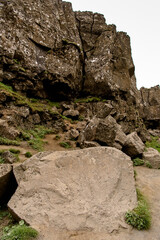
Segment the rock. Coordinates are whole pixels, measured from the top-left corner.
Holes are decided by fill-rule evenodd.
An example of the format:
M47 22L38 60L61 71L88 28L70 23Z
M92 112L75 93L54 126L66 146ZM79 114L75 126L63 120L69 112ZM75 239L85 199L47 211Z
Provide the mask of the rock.
M132 162L129 157L117 149L108 147L99 147L80 150L67 151L38 154L29 159L19 166L14 168L14 173L18 183L18 188L16 192L13 196L8 205L11 210L18 218L23 219L42 234L44 240L51 240L55 234L58 234L57 240L63 239L59 236L64 233L81 232L81 231L90 232L110 232L117 231L122 226L129 227L124 221L124 215L129 209L133 209L137 204Z
M83 148L95 147L99 147L100 145L100 144L94 141L84 141L83 144Z
M141 109L140 113L141 117L145 120L145 124L147 125L147 128L159 128L160 130L160 87L158 86L156 86L149 89L145 88L141 88L140 90L141 102Z
M71 110L67 110L63 112L63 115L69 118L74 119L78 119L79 115L79 114L78 110L73 110L69 109Z
M93 114L95 114L97 118L106 118L111 112L113 108L114 107L110 104L105 103L101 102L97 102L99 103L95 103L93 107L94 107L93 112Z
M4 159L5 163L7 163L11 164L17 161L17 159L10 151L6 151L2 153L1 157Z
M126 140L126 136L124 132L122 131L121 127L112 116L109 115L109 116L104 119L99 119L95 117L94 118L90 120L85 129L81 132L78 140L78 144L83 148L84 141L96 141L102 145L113 146L119 149L122 149L122 147L124 144Z
M152 168L160 168L160 154L156 149L152 148L147 148L145 152L143 152L143 159L145 162L149 162L151 164Z
M124 144L126 140L126 136L124 132L122 130L120 125L118 125L116 121L113 117L109 116L103 120L100 120L98 125L97 126L96 132L95 139L96 140L103 143L107 144L109 146L114 146L114 143L118 143L119 145L119 147L117 148L121 149Z
M82 65L83 55L82 46L77 27L74 13L72 9L71 3L54 0L52 1L48 0L44 1L38 0L33 5L31 0L25 0L23 1L16 0L9 2L6 1L1 3L1 18L0 18L2 37L1 35L0 54L2 57L2 72L1 76L2 80L8 81L13 85L16 90L27 93L31 97L39 97L44 98L48 97L52 99L63 99L68 98L75 93L81 91L82 79ZM8 34L13 37L8 38Z
M0 136L3 137L7 138L12 140L17 138L19 136L20 132L16 129L14 127L10 127L7 122L8 121L0 119Z
M149 133L154 137L159 137L160 139L160 130L156 129L149 129Z
M126 33L116 32L116 29L115 25L107 25L105 22L104 16L101 14L89 12L76 12L76 17L80 34L82 41L84 50L87 56L85 60L85 78L84 87L83 91L88 94L95 96L101 96L105 97L109 95L110 96L114 96L120 91L135 91L136 87L136 82L134 72L134 68L133 61L131 57L130 39Z
M17 184L14 177L12 170L12 166L9 164L0 164L0 206L7 203L8 202L10 198L13 194L17 186Z
M70 138L73 139L77 139L79 135L79 131L75 129L71 129L70 132Z
M138 136L136 132L132 132L131 134L127 135L126 141L124 145L123 151L128 155L131 157L134 157L143 153L145 146L141 139Z

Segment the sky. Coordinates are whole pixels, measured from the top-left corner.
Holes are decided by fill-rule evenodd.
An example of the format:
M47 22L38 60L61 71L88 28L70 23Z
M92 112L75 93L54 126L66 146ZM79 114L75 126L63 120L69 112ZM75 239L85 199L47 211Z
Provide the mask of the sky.
M160 84L160 19L160 0L66 0L72 3L73 10L76 11L78 10L83 11L89 11L101 13L105 16L106 22L108 24L115 24L117 27L117 31L121 31L125 32L130 36L131 40L132 56L135 66L135 72L137 83L137 88L144 87L149 88Z

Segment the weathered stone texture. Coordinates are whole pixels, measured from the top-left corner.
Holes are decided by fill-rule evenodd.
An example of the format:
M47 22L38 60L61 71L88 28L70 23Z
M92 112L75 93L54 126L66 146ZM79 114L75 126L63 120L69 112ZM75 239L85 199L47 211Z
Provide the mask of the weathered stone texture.
M159 128L160 130L160 86L156 86L149 89L145 88L141 88L140 90L141 96L141 109L140 114L141 112L141 117L144 119L147 126L148 127L155 128Z
M51 98L58 97L69 97L74 90L74 95L81 89L82 73L82 66L81 62L83 58L81 42L77 28L74 14L70 3L59 0L52 0L42 1L38 0L34 1L30 0L15 0L11 1L1 1L0 17L1 29L1 36L0 53L2 61L1 71L2 71L1 77L3 81L8 82L14 86L16 90L29 93L27 94L42 97L47 96Z
M44 239L53 239L54 234L58 232L61 234L64 232L80 231L91 232L112 232L119 229L120 226L127 226L124 221L124 215L126 211L135 207L136 203L136 195L132 162L129 157L117 149L108 147L98 147L81 150L46 153L41 153L34 156L18 167L13 168L19 187L9 203L9 208L19 217L23 219L33 227L37 229L44 235Z

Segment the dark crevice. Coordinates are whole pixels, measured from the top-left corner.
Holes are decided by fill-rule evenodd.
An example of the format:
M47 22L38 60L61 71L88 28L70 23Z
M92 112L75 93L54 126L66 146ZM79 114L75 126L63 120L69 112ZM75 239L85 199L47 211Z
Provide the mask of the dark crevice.
M18 186L16 179L14 175L13 170L12 171L7 174L7 175L3 177L2 181L4 181L3 189L0 190L2 190L0 196L0 206L7 205L7 204L15 192Z
M86 74L85 67L86 51L85 53L83 45L83 40L81 34L81 24L79 19L77 18L76 17L76 13L75 16L76 19L78 24L77 30L78 28L79 36L81 41L83 54L82 69L82 80L81 93L80 94L82 95L84 88L85 78Z
M36 42L36 41L30 38L28 39L31 41L38 47L44 51L48 52L49 51L53 48L48 47Z
M140 90L141 97L143 106L144 106L144 103L143 92L144 91Z

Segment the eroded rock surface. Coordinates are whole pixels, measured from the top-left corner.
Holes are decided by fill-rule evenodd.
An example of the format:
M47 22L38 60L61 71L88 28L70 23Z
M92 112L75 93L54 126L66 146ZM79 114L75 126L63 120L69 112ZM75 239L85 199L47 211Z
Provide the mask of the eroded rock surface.
M9 207L18 217L23 219L32 226L39 230L44 239L49 240L53 240L53 236L57 236L59 240L65 231L67 233L85 231L86 233L97 232L104 232L109 233L122 227L128 227L124 221L124 215L127 210L135 207L136 203L136 195L132 163L129 157L117 149L108 147L98 147L81 150L46 153L41 153L34 156L29 160L19 166L14 168L14 173L19 185L16 192L9 203Z

